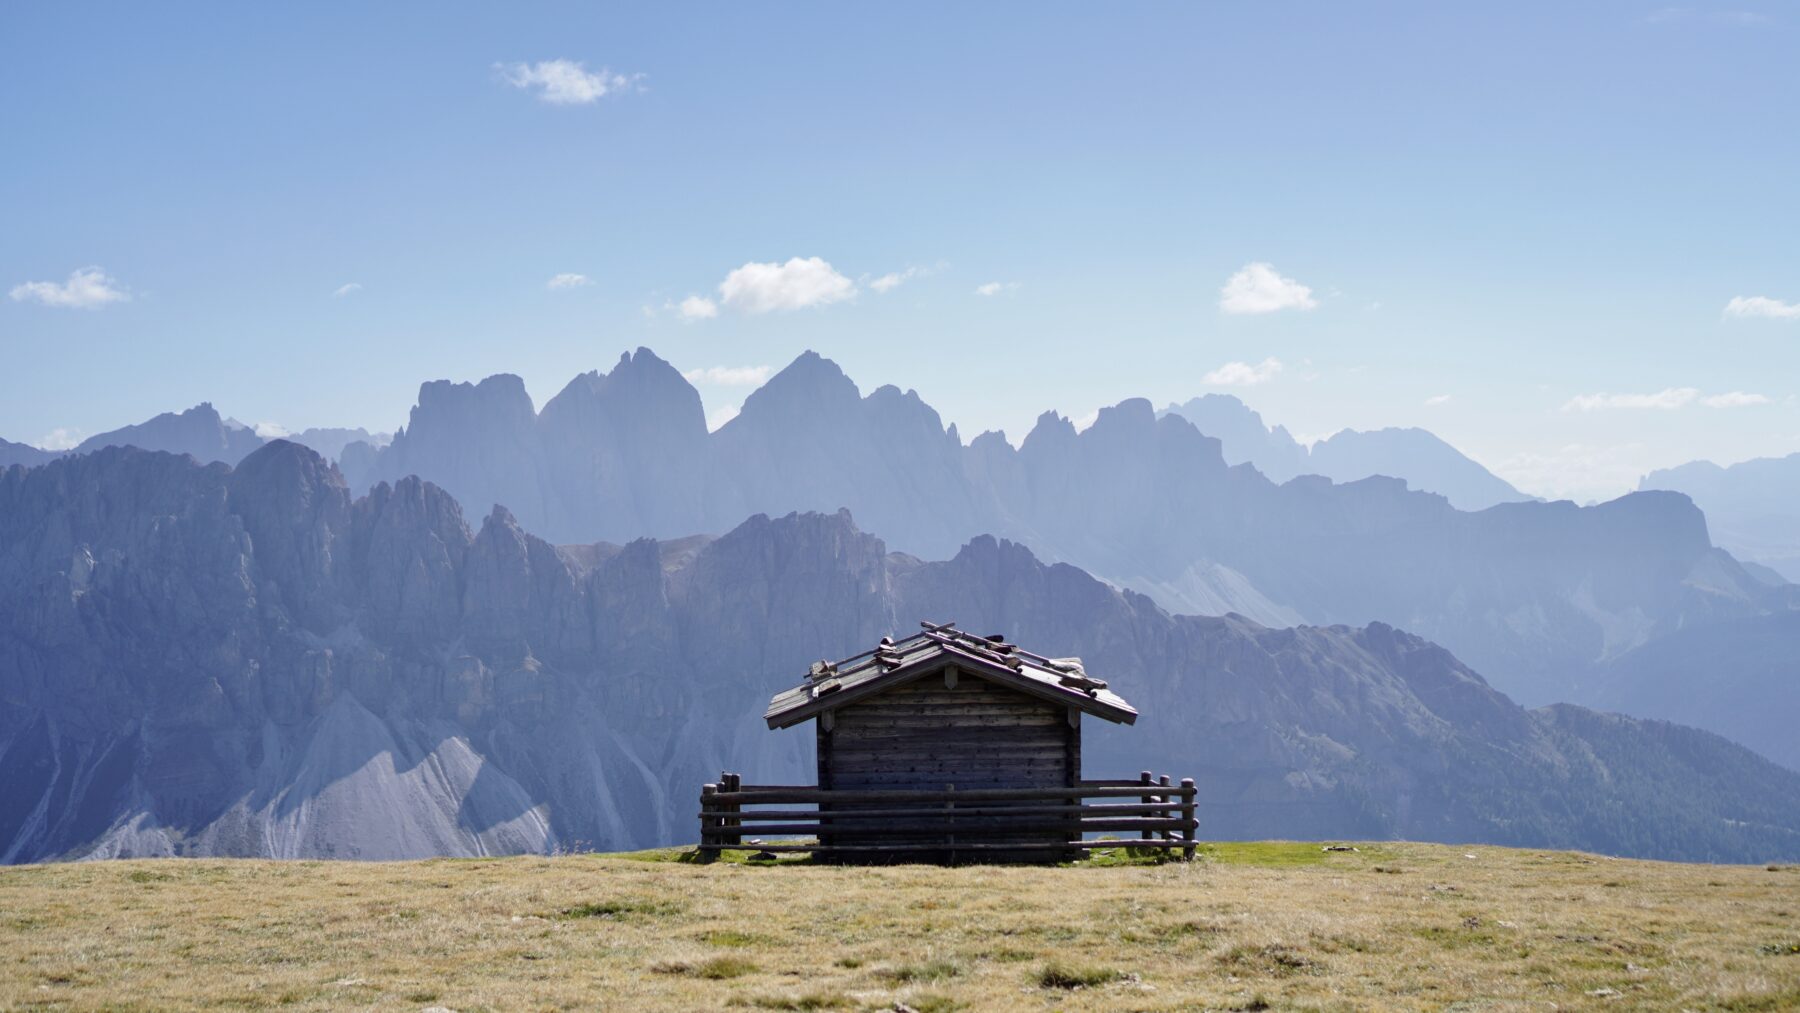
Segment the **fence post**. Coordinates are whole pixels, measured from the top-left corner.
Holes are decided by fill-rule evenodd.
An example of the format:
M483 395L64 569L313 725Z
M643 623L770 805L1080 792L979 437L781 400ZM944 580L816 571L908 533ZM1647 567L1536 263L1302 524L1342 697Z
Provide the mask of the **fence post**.
M1185 778L1179 783L1183 794L1182 817L1187 827L1185 834L1187 843L1184 849L1184 859L1191 861L1195 854L1196 847L1195 843L1197 822L1195 818L1195 781L1191 778Z
M708 783L702 786L700 805L700 837L698 850L701 861L710 861L718 855L714 848L713 817L715 803L713 798L719 789L717 783Z
M731 801L724 804L725 815L721 822L725 829L724 837L728 839L728 843L742 845L741 821L737 815L741 808L741 802ZM732 793L740 792L741 784L741 776L735 773L721 772L721 791Z
M1153 782L1152 773L1148 770L1140 772L1139 780L1141 785L1150 786ZM1153 803L1154 797L1147 793L1139 797L1140 804L1147 806ZM1140 832L1140 839L1147 840L1151 838L1151 831L1145 829Z
M1169 793L1170 779L1169 775L1165 774L1159 777L1159 784L1164 790L1159 799L1160 803L1166 807L1158 812L1159 818L1173 818L1175 814L1173 806L1173 796ZM1158 837L1166 842L1171 839L1172 832L1168 830L1158 831Z

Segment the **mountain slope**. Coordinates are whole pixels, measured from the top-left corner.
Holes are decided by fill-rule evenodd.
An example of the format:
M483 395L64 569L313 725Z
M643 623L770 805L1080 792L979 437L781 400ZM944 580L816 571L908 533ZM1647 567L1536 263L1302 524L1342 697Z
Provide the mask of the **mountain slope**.
M74 453L85 454L105 447L130 446L148 450L190 455L202 463L217 461L234 465L265 442L248 427L221 417L209 402L184 411L163 413L145 422L90 437L75 448Z
M0 470L14 465L29 467L48 462L62 455L58 452L46 451L36 447L21 443L13 443L0 438Z
M1388 627L1271 630L1240 618L1171 617L1142 596L1109 588L1070 565L1044 565L1018 544L978 537L945 563L890 552L841 513L752 518L721 538L562 550L527 534L500 508L471 533L452 497L413 478L353 499L334 468L308 449L277 440L232 469L126 448L0 473L0 854L6 859L167 853L387 857L646 845L688 838L696 785L726 767L765 782L810 778L811 738L762 728L762 704L815 658L847 655L924 617L957 618L1051 652L1080 654L1145 713L1136 729L1095 728L1085 752L1096 775L1152 767L1195 774L1211 832L1228 836L1392 836L1592 847L1666 857L1748 860L1800 854L1800 778L1714 736L1627 719L1520 710L1440 647ZM1616 805L1623 789L1644 805Z

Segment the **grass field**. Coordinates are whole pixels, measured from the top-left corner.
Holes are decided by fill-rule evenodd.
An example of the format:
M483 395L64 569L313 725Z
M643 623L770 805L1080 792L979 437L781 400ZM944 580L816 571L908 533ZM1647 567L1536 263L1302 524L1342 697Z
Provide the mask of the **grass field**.
M582 1009L973 1010L1409 1009L1610 1009L1779 1010L1800 1008L1800 867L1672 865L1526 850L1383 844L1327 853L1317 844L1213 844L1193 864L1134 864L1114 858L1063 868L693 865L679 852L391 863L172 860L0 868L0 1008Z

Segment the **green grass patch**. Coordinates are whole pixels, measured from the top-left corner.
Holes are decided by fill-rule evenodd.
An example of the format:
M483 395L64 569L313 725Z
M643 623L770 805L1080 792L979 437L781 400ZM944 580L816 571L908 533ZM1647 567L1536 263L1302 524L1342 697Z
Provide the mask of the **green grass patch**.
M762 1009L806 1011L843 1009L851 1006L851 999L840 993L813 992L795 996L758 996L748 1000L749 1005Z
M751 933L735 930L713 930L703 933L700 937L701 941L710 945L725 947L751 947L761 941L759 937Z
M1262 946L1240 945L1232 947L1218 956L1218 962L1241 974L1254 974L1271 977L1282 977L1319 970L1317 962L1308 958L1294 947L1280 944L1271 944Z
M1057 962L1051 962L1043 966L1035 976L1036 983L1042 988L1069 990L1103 985L1127 979L1128 974L1111 968L1078 966Z
M682 913L686 908L678 902L663 900L634 899L617 898L600 901L586 902L562 909L556 917L567 919L600 918L617 918L633 916L665 917Z
M890 968L881 969L876 972L877 976L891 982L903 984L940 981L955 977L961 973L962 969L952 961L939 959L915 964L905 964Z
M1319 843L1276 841L1260 842L1213 842L1198 845L1197 853L1211 861L1229 865L1247 865L1274 868L1286 868L1324 864L1330 857L1355 857L1368 854L1368 848L1358 853L1326 852Z
M1789 956L1800 955L1800 940L1768 944L1759 947L1759 952L1765 955L1776 955Z
M727 980L755 973L758 969L756 965L745 959L734 957L716 957L699 963L677 962L667 962L653 965L652 970L658 973L688 976L709 980Z

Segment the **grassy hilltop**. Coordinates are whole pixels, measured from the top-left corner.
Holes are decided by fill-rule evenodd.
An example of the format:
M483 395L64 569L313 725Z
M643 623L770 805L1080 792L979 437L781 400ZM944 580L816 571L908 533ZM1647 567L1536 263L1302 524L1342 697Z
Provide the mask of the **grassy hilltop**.
M1095 863L1057 868L691 865L680 852L388 863L179 860L0 868L0 1008L580 1009L1033 1010L1665 1008L1756 1010L1800 1009L1800 867L1677 865L1528 850L1383 843L1327 853L1317 844L1215 844L1194 864Z

